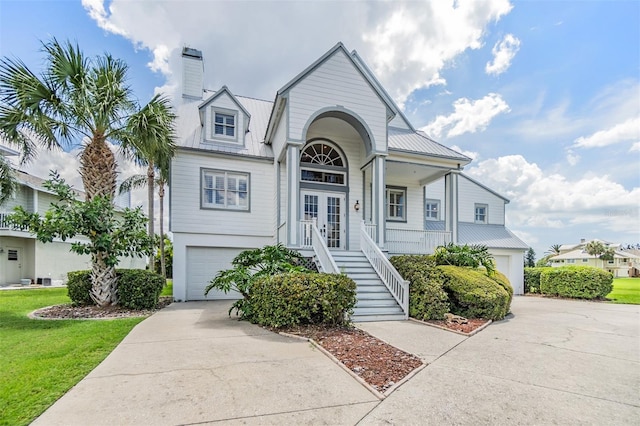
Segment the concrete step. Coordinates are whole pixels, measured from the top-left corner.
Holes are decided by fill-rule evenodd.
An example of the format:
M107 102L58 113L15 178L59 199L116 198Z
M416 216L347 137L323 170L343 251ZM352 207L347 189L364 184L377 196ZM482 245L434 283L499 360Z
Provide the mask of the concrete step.
M390 315L403 314L401 309L397 306L393 307L380 307L376 306L368 307L357 307L357 305L354 309L354 315L385 315L389 314Z
M370 308L379 307L381 308L396 307L400 309L395 299L391 298L392 299L358 299L355 309L364 308Z
M405 320L404 314L389 314L385 315L352 315L352 322L366 322L387 321L398 321Z

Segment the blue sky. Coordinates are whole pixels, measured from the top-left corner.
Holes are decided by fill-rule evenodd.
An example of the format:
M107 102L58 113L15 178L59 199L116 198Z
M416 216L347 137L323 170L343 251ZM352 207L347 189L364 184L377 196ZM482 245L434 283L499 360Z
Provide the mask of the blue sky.
M180 49L186 45L203 50L206 70L205 86L214 90L225 84L236 94L272 100L276 90L339 41L359 52L417 128L422 128L439 141L475 157L464 171L512 200L507 207L507 225L540 255L552 244L577 242L580 238L596 238L625 243L640 243L640 1L556 1L412 2L314 1L310 2L148 1L0 1L0 56L18 57L37 70L42 59L39 40L55 38L76 40L87 54L111 53L129 63L132 88L142 103L159 90L174 96L178 88ZM31 170L44 170L59 163L73 172L73 161L63 155L43 157Z

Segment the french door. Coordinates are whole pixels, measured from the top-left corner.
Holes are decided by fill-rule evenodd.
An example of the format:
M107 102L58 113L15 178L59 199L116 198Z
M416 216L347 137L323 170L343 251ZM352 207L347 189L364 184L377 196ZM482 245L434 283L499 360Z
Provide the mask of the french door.
M344 249L346 240L346 199L344 194L327 192L313 191L301 191L302 208L301 215L302 220L317 220L317 226L321 234L324 238L328 248L333 249Z

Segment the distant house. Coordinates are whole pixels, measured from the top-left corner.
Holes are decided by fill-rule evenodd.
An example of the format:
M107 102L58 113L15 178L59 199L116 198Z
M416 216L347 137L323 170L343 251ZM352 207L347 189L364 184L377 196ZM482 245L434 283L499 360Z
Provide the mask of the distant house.
M430 254L437 246L449 243L487 244L496 258L498 269L509 277L516 294L523 294L523 254L528 247L505 227L505 206L508 200L461 172L472 159L435 141L413 127L359 55L339 43L278 90L273 101L235 95L226 85L214 91L203 90L203 53L190 47L183 50L182 103L177 109L179 145L171 167L170 226L174 239L174 299L179 300L233 298L238 296L213 291L205 298L204 288L219 271L230 267L231 259L243 250L280 242L314 260L322 272L344 272L356 280L358 301L353 319L361 321L407 317L408 288L386 259L393 254Z
M596 239L592 241L599 241L606 247L614 250L614 255L613 260L603 260L587 253L585 247L590 242L583 239L578 244L565 244L561 246L559 254L549 258L549 261L552 267L556 267L572 265L583 265L596 267L607 271L611 273L616 277L624 277L635 276L636 272L640 267L640 257L632 252L623 250L619 244Z
M16 170L17 177L19 184L18 189L12 198L0 206L0 286L35 283L36 284L61 284L66 282L68 271L90 269L90 257L86 255L81 256L70 251L72 240L63 241L59 240L44 244L36 240L35 236L8 223L6 219L16 206L21 206L30 212L37 212L41 214L48 210L52 202L57 201L57 197L43 186L44 179ZM145 259L136 258L122 258L118 267L127 268L145 268ZM6 147L0 146L0 154L6 156L17 155L18 153Z

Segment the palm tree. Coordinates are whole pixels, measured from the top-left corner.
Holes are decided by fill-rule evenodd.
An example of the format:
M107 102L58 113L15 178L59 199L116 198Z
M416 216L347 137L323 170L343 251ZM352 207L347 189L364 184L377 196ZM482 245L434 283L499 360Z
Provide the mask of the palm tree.
M126 82L128 66L107 53L89 60L76 44L58 42L55 38L43 45L43 51L46 55L44 70L39 76L34 73L19 59L3 58L0 62L0 136L7 142L18 147L22 152L21 162L32 160L38 145L48 149L58 149L75 145L81 141L80 165L79 172L81 176L87 201L100 197L112 200L115 194L117 165L114 154L107 141L116 143L130 140L128 120L139 112ZM91 297L100 307L117 303L117 294L115 266L109 265L107 253L99 251L91 255L92 267L91 277L92 283Z
M0 206L6 201L10 198L17 188L17 182L10 163L6 159L4 156L0 155Z
M175 150L175 139L174 124L176 117L172 110L170 102L167 98L156 95L150 102L137 113L131 116L128 125L128 134L123 144L124 149L135 162L143 166L147 166L146 183L141 185L139 181L140 175L131 178L129 189L147 186L148 196L148 233L151 241L154 241L154 191L156 183L158 183L161 201L161 235L163 235L163 206L164 186L168 180L170 162ZM158 170L160 179L156 180L156 169ZM153 259L151 259L149 265L153 268ZM123 192L122 185L119 192Z
M561 254L560 253L561 245L559 244L554 244L549 247L549 249L544 253L547 253L553 256Z
M168 164L164 166L158 167L158 173L154 181L154 186L158 187L159 206L160 208L159 216L160 238L159 244L160 252L161 274L166 277L165 249L164 238L164 204L165 188L168 182L169 168ZM139 175L133 175L122 182L119 188L119 193L123 193L131 191L132 189L149 188L147 175L137 174ZM153 209L149 209L149 218L150 222L153 223ZM153 268L153 263L151 263L149 268Z

